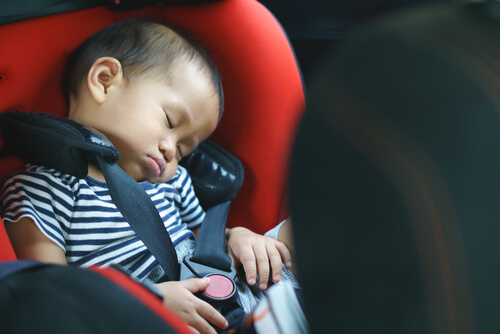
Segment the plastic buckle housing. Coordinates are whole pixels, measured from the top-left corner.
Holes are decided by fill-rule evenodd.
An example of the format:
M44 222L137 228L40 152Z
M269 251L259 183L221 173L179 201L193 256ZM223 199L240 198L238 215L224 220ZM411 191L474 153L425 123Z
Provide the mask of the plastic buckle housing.
M238 301L236 285L234 279L236 276L236 270L232 266L230 272L225 271L214 268L192 261L192 255L186 256L181 264L180 273L180 279L183 280L196 277L197 278L209 277L211 280L210 285L203 291L197 293L196 295L200 298L206 301L216 308L220 312L225 306Z

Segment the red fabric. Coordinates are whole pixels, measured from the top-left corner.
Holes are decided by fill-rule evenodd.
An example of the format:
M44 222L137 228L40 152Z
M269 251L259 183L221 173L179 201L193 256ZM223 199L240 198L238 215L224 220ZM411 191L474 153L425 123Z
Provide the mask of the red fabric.
M174 313L163 305L162 301L154 295L143 286L126 275L118 271L108 268L90 267L89 269L109 279L135 297L169 325L176 333L183 334L192 334L192 331L187 326L185 322Z
M17 259L10 242L6 233L5 228L1 219L0 220L0 262L8 261L12 261Z
M65 116L66 107L60 86L65 59L77 45L93 33L121 19L142 16L160 19L187 29L208 49L221 73L226 99L226 109L220 125L211 138L240 158L245 168L245 182L231 209L228 226L246 226L261 233L272 227L288 214L282 203L286 188L288 172L288 164L295 131L305 104L301 76L288 40L275 18L256 0L223 0L215 3L189 6L153 7L127 12L114 12L102 7L34 19L0 26L0 43L2 50L0 57L0 112L14 109L43 111ZM15 159L0 160L0 181L23 165Z

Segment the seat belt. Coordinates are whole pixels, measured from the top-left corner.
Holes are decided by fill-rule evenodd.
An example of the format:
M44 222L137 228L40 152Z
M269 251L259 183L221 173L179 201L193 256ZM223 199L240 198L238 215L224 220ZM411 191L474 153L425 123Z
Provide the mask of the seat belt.
M125 219L150 251L163 269L168 280L172 281L179 280L179 265L175 249L170 237L158 212L151 199L143 188L114 162L110 162L99 155L95 155L107 183L111 197L113 201Z
M191 261L229 272L231 271L231 259L227 254L226 250L225 233L226 223L230 205L230 200L207 209L205 220L201 227L198 237L196 246Z
M206 301L225 317L229 324L228 329L235 328L240 325L245 314L239 303L239 298L235 280L237 271L231 266L231 258L227 255L225 237L225 230L227 217L230 205L230 200L209 208L206 212L206 216L199 233L197 243L193 255L185 257L181 264L180 274L181 280L197 277L209 277L211 281L209 286L206 290L196 293L198 297Z

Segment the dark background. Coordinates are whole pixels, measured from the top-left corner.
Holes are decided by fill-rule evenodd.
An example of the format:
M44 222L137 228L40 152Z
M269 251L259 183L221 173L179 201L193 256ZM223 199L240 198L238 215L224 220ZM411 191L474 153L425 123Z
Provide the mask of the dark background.
M422 6L440 3L450 3L455 1L447 0L260 0L276 17L284 28L292 43L302 71L307 88L309 82L314 79L314 70L329 50L336 47L345 40L358 28L386 15L415 6Z

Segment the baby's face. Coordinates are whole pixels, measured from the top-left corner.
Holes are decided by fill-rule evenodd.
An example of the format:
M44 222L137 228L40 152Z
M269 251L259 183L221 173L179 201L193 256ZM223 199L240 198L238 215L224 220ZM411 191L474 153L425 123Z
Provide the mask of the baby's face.
M147 180L153 183L166 182L175 174L179 160L190 153L215 130L218 121L219 109L219 99L208 74L201 73L194 65L177 65L171 73L168 83L161 79L141 78L131 79L121 93L117 95L108 107L110 112L105 121L110 123L105 134L119 152L121 157L118 163L123 169L137 181Z

